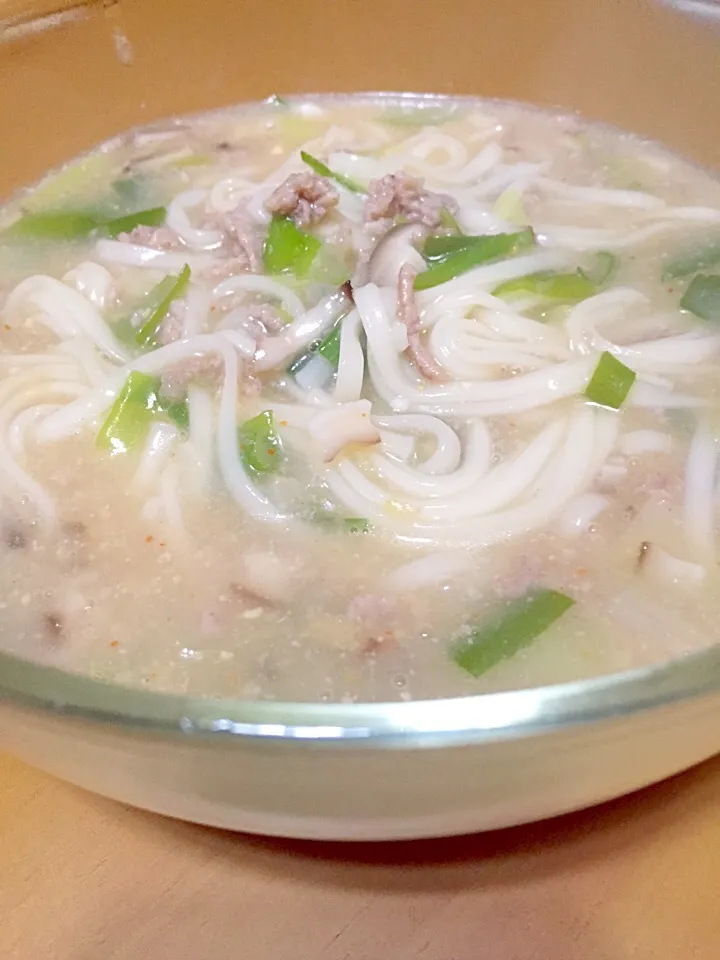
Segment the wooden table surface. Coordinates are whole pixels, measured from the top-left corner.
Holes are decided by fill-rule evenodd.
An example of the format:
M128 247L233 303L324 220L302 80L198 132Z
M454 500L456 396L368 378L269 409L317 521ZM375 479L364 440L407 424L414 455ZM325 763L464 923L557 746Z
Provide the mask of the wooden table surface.
M251 838L171 821L98 798L53 780L9 758L0 758L0 957L7 960L414 960L716 960L720 957L720 814L720 759L628 799L539 825L443 841L371 845L316 844Z

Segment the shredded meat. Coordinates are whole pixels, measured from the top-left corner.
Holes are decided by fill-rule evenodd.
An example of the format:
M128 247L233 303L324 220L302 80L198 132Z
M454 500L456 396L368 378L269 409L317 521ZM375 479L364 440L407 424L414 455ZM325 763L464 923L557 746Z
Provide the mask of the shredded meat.
M132 243L158 250L177 250L184 246L183 241L173 229L167 226L153 227L141 225L136 227L131 231L118 234L117 239L122 242Z
M222 357L211 353L184 360L169 368L161 377L160 396L168 400L179 400L184 397L191 382L200 382L215 386L222 380L224 365ZM261 384L252 374L250 364L238 361L238 383L242 392L248 394L257 394L261 388Z
M326 217L329 211L337 205L339 198L338 193L328 180L310 172L291 174L269 197L265 202L265 208L271 213L290 217L298 227L303 228L319 223Z
M414 284L416 272L409 264L404 264L399 272L398 283L397 310L400 318L407 330L408 352L413 362L423 377L429 380L444 380L444 373L431 354L420 336L420 321L415 299Z
M423 180L400 171L377 180L371 181L365 206L365 223L370 223L402 217L413 223L420 223L432 228L440 227L442 210L446 208L454 212L456 205L455 201L451 198L425 190Z
M221 252L227 259L211 268L213 277L218 279L243 272L261 273L262 247L262 240L249 215L244 204L240 204L232 210L206 220L203 224L203 229L211 229L220 230L224 236Z

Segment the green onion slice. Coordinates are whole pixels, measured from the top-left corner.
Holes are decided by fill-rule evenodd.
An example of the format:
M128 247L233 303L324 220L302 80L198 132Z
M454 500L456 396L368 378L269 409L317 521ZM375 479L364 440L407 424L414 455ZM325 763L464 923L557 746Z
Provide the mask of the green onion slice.
M13 239L34 240L71 241L85 238L94 232L101 225L101 221L96 214L79 212L62 212L28 213L12 224L4 232L4 236Z
M153 306L149 309L149 314L136 333L136 343L142 347L150 346L154 343L155 337L173 301L184 295L189 284L191 273L190 267L186 264L182 269L179 275L166 277L154 288L148 293L148 299Z
M720 240L716 239L699 249L693 251L667 264L662 272L662 281L666 282L691 275L707 268L716 266L720 261Z
M334 181L348 190L354 193L363 194L367 193L364 187L352 179L334 171L330 168L322 161L301 149L300 154L301 158L306 165L318 175Z
M102 231L111 237L115 237L122 233L128 233L136 227L141 225L150 226L159 226L165 222L167 211L165 207L159 206L129 214L102 223Z
M714 321L720 320L720 276L703 274L698 274L693 279L680 300L680 307L705 320Z
M603 285L616 273L619 263L618 257L614 254L607 251L597 251L588 261L584 266L577 271L598 287Z
M585 392L587 399L602 406L614 409L620 409L636 379L636 373L609 352L605 351L601 356Z
M418 290L427 289L450 280L484 263L513 255L533 245L534 235L532 230L528 229L516 233L481 236L450 236L429 238L424 247L423 255L429 265L427 270L417 275L414 286Z
M98 434L97 446L114 454L127 452L144 440L155 412L158 408L158 378L133 370L126 380Z
M264 411L242 424L238 431L238 443L244 464L252 471L261 474L271 474L278 470L282 462L282 449L280 439L277 433L272 411Z
M271 221L264 247L264 262L266 273L273 274L291 273L298 277L306 276L322 244L320 240L298 228L292 220L286 217L274 216Z
M453 647L452 656L456 664L475 677L479 677L504 659L512 657L542 634L574 604L574 600L560 592L552 590L541 590L530 594L514 602L494 621L474 629L468 637Z
M573 273L557 273L550 271L543 271L515 278L502 283L493 290L494 295L503 298L521 296L525 294L536 295L552 299L568 301L577 301L585 299L596 293L596 285L580 271Z

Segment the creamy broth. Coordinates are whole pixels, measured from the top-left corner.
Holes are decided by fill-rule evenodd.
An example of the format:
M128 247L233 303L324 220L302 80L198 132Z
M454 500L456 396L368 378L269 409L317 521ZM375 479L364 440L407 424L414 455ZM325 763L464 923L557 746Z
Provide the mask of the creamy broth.
M594 676L678 657L716 642L720 607L716 545L720 268L720 184L656 146L603 127L513 104L344 98L287 102L274 100L128 133L63 168L7 205L0 216L0 578L0 647L15 655L114 682L198 695L287 700L390 700L462 695Z

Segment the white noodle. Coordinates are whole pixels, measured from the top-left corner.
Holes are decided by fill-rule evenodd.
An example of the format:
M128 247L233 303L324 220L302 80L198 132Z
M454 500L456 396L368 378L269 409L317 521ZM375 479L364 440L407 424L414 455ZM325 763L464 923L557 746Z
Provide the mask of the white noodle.
M217 285L212 293L216 299L243 291L252 293L263 294L269 298L279 300L296 321L306 312L303 304L299 297L286 285L269 277L252 275L240 275L229 278Z
M213 265L216 261L212 255L195 253L165 251L128 242L105 239L97 240L96 249L97 256L105 262L118 265L139 267L168 272L179 271L187 264L193 272L198 272Z
M204 205L208 197L208 190L192 189L179 194L169 203L167 210L167 225L176 232L189 247L196 250L210 250L218 248L224 240L222 231L210 229L199 229L192 226L187 211L192 208Z
M706 420L702 418L698 423L690 445L686 469L684 507L685 528L689 543L701 561L714 564L715 551L714 536L714 495L718 456L717 439Z
M123 361L127 355L125 350L118 342L98 312L84 296L60 281L48 276L37 275L30 277L18 284L7 298L3 313L10 325L22 323L32 316L48 327L60 340L81 335L88 337L103 353L116 360Z

